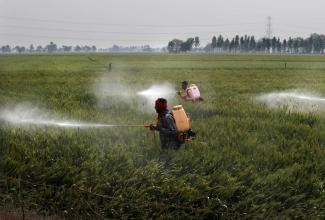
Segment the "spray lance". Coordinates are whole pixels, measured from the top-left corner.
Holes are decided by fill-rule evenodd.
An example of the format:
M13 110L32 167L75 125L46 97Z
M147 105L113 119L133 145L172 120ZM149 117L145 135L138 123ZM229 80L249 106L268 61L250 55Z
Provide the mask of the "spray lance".
M142 125L137 124L133 125L127 124L91 124L83 123L85 124L65 123L53 123L49 125L53 125L54 126L67 127L71 127L88 128L100 128L117 127L142 127L147 128L151 126L146 123L145 123ZM48 126L49 124L47 123Z

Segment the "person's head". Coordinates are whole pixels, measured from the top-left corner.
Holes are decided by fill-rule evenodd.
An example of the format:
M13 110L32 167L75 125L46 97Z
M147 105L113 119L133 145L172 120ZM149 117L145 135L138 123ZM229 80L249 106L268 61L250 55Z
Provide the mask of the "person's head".
M155 109L157 113L161 113L167 110L167 100L163 98L158 98L155 102Z
M188 86L189 82L188 84L188 81L183 81L182 84L182 88L185 90Z

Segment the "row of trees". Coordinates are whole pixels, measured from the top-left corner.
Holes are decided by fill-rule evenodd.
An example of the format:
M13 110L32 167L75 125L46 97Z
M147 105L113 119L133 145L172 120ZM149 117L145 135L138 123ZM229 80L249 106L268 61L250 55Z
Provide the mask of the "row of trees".
M211 43L209 43L202 49L206 52L254 52L277 53L324 53L325 47L325 35L313 34L309 37L304 39L300 37L295 38L291 38L280 40L280 38L272 37L274 38L263 38L258 40L253 36L247 36L249 35L241 36L237 35L231 39L225 38L221 35L217 37L213 36ZM187 52L193 50L198 50L200 43L199 36L194 38L189 38L185 41L174 39L168 43L167 50L171 53L176 53Z
M123 46L114 45L110 48L106 49L99 49L95 47L97 46L80 46L78 45L74 47L70 46L62 45L64 46L59 47L55 44L53 42L49 42L51 43L43 47L41 46L34 47L33 43L29 47L19 46L11 47L7 45L0 47L0 53L53 53L58 52L62 53L77 52L155 52L158 50L152 48L148 45L123 47Z
M117 45L114 44L114 45L106 51L111 52L155 52L155 49L151 48L150 45L134 46L125 47Z
M51 42L49 42L51 43L45 46L44 47L40 45L35 47L32 43L29 47L19 46L11 47L8 45L3 46L0 48L0 52L5 53L9 53L13 52L20 53L46 53L65 52L96 52L97 50L96 46L80 46L78 45L74 47L73 46L69 46L63 45L62 47L58 47L55 43Z
M221 35L217 37L213 35L211 42L204 47L200 47L200 40L198 36L186 40L174 39L169 42L167 47L162 49L161 51L167 51L170 53L179 53L188 52L193 50L198 51L227 53L228 52L253 52L276 53L316 53L320 54L325 53L325 35L311 34L309 37L305 38L298 37L285 39L281 40L275 37L271 38L262 38L258 40L253 36L247 36L249 35L241 36L237 35L231 39L225 38ZM40 46L35 47L32 43L29 47L19 46L11 47L8 45L0 47L0 53L9 53L13 52L20 53L36 53L75 52L92 52L103 51L102 49L98 50L95 46L80 46L78 45L74 47L65 45L58 47L55 43L52 42L44 47ZM146 45L139 47L122 47L115 45L106 51L112 52L152 52L157 51Z

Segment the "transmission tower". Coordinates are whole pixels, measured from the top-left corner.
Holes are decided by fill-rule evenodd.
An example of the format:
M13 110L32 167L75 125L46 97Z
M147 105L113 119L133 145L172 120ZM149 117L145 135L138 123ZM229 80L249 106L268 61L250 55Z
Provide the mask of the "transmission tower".
M269 16L268 15L267 20L266 32L266 36L269 40L272 36L272 26L271 19L273 19Z

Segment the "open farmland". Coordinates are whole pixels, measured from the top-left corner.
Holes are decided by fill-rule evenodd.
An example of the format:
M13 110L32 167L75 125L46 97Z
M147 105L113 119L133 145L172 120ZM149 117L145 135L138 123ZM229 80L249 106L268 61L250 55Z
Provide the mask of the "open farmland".
M269 92L299 89L325 94L325 57L321 56L181 55L147 55L121 54L105 55L92 54L88 55L16 55L0 56L0 110L18 104L30 103L61 117L95 123L132 124L155 121L156 115L143 110L133 103L114 96L107 97L104 104L94 92L94 84L104 76L120 82L133 88L147 88L153 84L168 82L178 88L184 79L199 85L204 102L195 103L173 100L175 104L182 104L193 120L193 128L198 138L190 144L184 145L177 151L161 151L159 143L159 136L142 127L93 128L87 129L31 126L27 129L2 121L0 125L0 209L20 209L33 210L45 215L57 215L70 219L133 218L192 219L248 219L325 218L325 115L321 112L306 113L289 111L285 109L270 109L255 100L256 96ZM103 64L112 63L113 70L109 73ZM89 57L97 62L92 62Z

